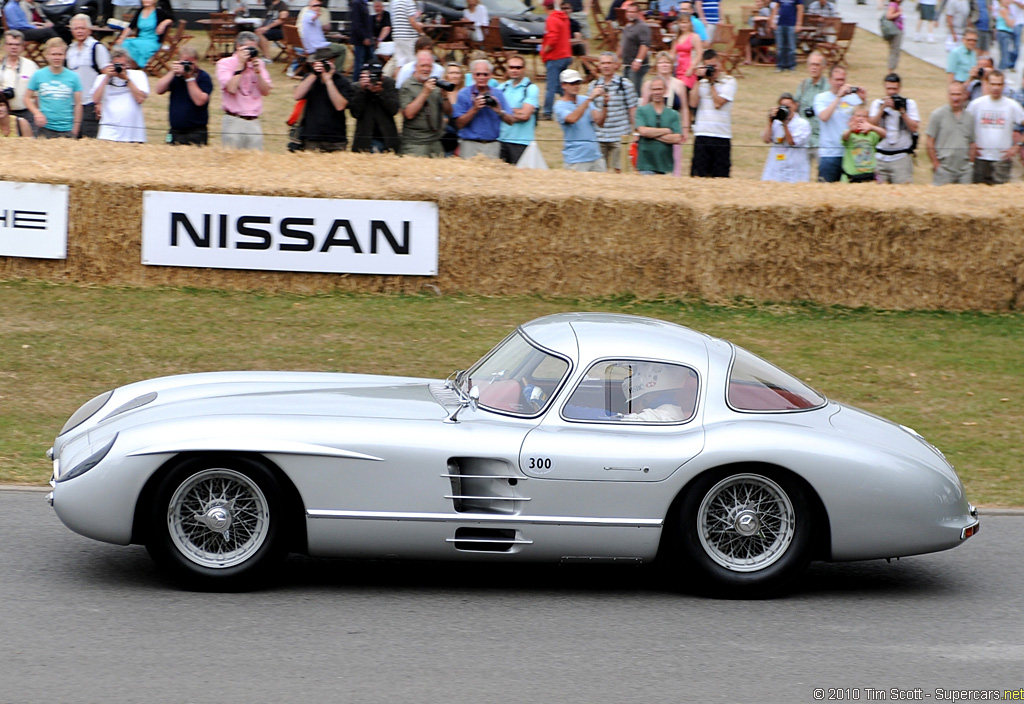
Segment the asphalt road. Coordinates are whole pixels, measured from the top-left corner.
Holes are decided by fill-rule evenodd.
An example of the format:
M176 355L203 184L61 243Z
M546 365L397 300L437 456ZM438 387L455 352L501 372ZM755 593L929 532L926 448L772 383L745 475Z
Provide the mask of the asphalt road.
M225 595L182 592L161 579L143 548L104 545L73 534L61 525L40 492L0 490L0 702L45 702L463 702L814 702L816 688L840 701L892 701L894 688L921 701L953 701L952 690L1024 688L1024 517L983 515L981 534L953 551L898 561L813 566L795 594L778 600L744 602L713 600L669 591L639 568L551 567L482 570L472 566L407 565L290 559L282 585L265 592Z

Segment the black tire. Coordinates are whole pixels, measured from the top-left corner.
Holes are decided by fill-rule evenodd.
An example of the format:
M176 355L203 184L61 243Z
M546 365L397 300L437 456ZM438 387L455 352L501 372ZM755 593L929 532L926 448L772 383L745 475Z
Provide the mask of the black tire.
M170 469L161 480L155 491L148 532L147 550L159 567L188 588L210 591L233 591L251 589L262 585L287 553L283 493L275 475L262 463L248 458L218 455L189 458Z
M707 472L695 481L679 505L677 532L677 556L697 579L697 586L710 594L728 597L764 598L775 595L806 569L810 559L813 515L806 491L800 482L784 472L760 468L734 468Z

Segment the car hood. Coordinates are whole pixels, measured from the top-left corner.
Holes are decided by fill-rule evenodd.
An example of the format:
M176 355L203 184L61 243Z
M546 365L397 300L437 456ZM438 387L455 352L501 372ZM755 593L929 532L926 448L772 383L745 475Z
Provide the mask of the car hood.
M429 385L440 381L418 378L339 374L318 374L295 372L237 372L231 373L197 374L163 378L119 388L98 415L94 429L107 433L136 425L183 419L253 416L294 416L384 418L420 420L443 419L446 415L444 408L431 393Z

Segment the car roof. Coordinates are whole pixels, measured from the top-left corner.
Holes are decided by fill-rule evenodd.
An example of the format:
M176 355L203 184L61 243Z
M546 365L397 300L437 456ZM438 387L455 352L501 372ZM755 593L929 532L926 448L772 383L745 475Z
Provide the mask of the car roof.
M731 344L677 324L655 319L631 315L600 313L563 313L542 317L519 326L525 335L541 346L566 356L578 363L587 365L595 359L610 358L639 358L681 362L697 366L701 371L707 367L709 353L731 356Z

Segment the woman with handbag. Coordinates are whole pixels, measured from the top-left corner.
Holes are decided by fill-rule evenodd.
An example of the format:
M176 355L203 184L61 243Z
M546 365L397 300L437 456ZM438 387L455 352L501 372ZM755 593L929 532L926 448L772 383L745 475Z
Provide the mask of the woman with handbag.
M899 0L891 0L887 6L885 14L881 20L880 25L882 37L889 43L888 69L890 73L895 71L898 65L902 39L904 22Z

